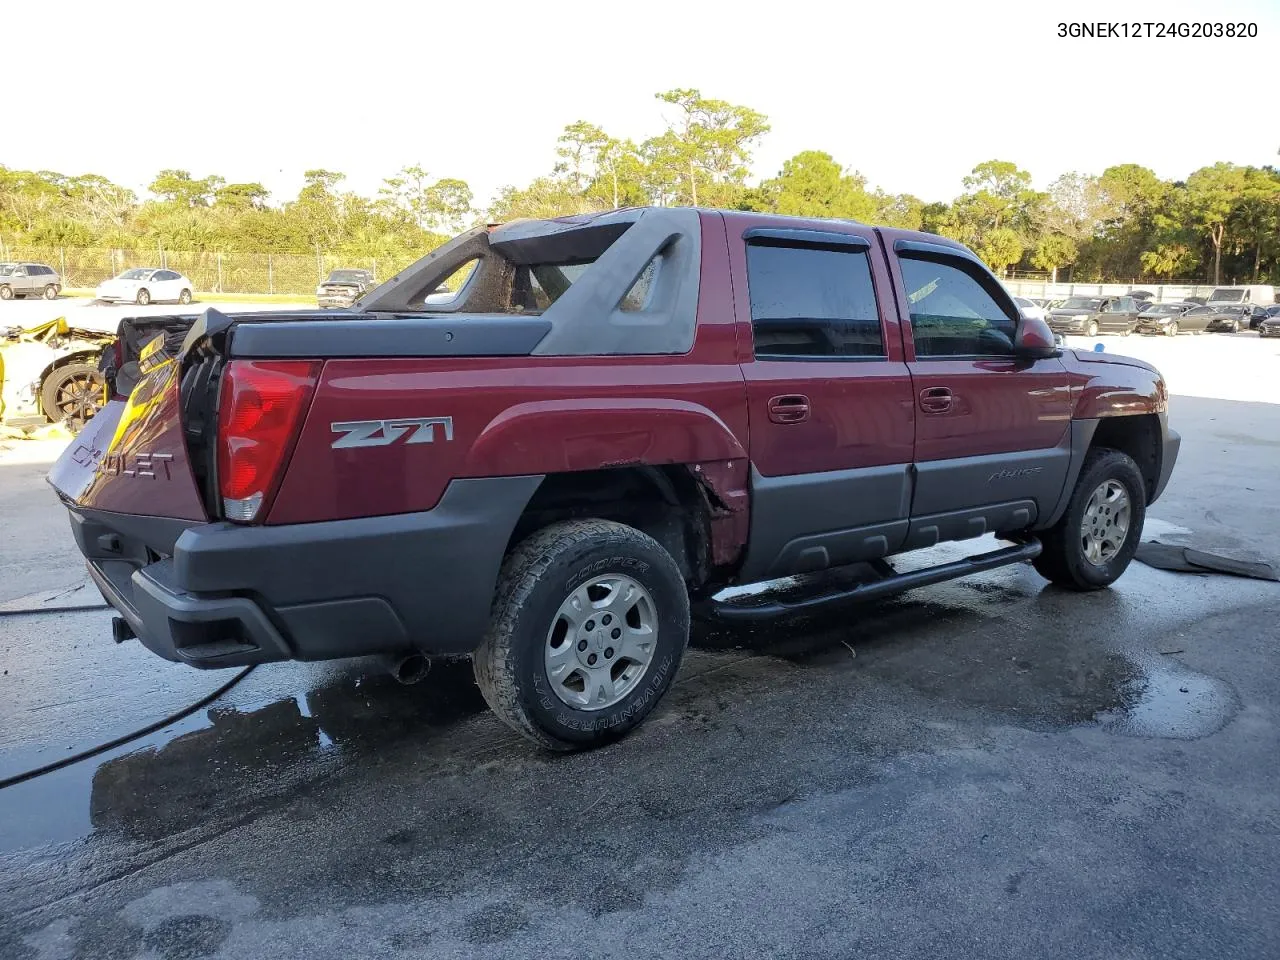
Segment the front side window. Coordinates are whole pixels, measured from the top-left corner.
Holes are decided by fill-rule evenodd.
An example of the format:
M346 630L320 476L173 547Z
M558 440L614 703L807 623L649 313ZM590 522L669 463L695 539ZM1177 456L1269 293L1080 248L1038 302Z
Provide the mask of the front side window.
M970 273L951 263L912 257L903 257L900 262L908 303L917 357L1009 356L1013 354L1016 320L1009 316L988 290Z
M747 246L747 275L756 357L764 358L881 358L886 355L868 255L863 249L788 245L780 243L752 242Z

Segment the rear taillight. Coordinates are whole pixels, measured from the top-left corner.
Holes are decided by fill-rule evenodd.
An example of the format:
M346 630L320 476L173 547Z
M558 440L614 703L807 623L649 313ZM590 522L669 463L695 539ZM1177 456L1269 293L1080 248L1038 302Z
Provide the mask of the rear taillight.
M226 364L219 403L217 445L218 481L224 515L229 521L248 522L265 516L313 393L321 364L313 361L236 361Z

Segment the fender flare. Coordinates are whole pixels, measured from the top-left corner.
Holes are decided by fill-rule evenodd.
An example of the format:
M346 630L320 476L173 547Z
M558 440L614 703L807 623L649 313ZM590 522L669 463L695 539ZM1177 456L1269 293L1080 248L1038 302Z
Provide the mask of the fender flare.
M668 398L588 397L526 402L510 406L486 425L467 454L462 476L487 476L576 472L627 466L690 463L746 459L746 450L725 423L711 409L692 402ZM555 443L546 442L547 437L555 437Z

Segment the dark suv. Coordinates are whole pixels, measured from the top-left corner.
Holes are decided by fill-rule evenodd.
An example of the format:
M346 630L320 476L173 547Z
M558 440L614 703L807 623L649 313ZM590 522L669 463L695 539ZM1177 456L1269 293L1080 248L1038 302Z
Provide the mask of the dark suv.
M1101 333L1114 333L1127 336L1136 330L1139 314L1148 305L1132 296L1104 297L1077 297L1070 298L1049 313L1047 320L1054 333L1095 336Z

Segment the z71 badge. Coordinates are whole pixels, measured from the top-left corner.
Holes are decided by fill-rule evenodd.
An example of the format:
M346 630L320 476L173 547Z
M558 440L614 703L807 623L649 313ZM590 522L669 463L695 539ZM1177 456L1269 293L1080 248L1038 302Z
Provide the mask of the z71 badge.
M436 428L441 427L444 441L453 441L453 425L451 417L431 418L401 418L397 419L341 422L331 423L331 432L344 434L331 444L331 448L341 448L387 446L402 440L406 444L433 443L436 438Z

